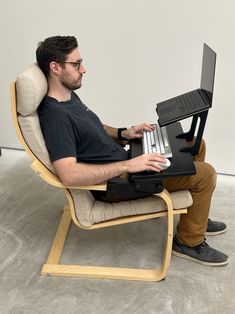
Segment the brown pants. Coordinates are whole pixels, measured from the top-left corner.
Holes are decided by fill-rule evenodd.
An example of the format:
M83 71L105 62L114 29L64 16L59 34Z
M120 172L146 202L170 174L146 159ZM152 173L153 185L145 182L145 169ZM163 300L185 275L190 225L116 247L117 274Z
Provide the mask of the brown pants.
M207 226L207 222L209 214L210 206L212 195L216 185L216 173L214 168L203 160L205 160L206 146L204 141L202 141L199 153L194 158L194 162L196 170L196 174L192 176L176 177L168 178L164 180L164 187L170 192L186 189L190 191L193 199L193 205L188 208L188 214L182 214L177 229L177 237L179 241L191 247L199 245L204 239Z

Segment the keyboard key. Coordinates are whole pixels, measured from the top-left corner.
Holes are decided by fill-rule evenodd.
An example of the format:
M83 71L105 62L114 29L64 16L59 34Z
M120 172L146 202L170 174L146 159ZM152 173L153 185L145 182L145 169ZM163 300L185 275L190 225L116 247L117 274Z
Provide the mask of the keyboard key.
M168 158L172 156L172 152L170 146L170 144L168 138L166 127L162 127L162 129L157 123L155 127L155 128L152 132L144 131L143 134L142 145L144 154L145 153L158 153L163 155Z

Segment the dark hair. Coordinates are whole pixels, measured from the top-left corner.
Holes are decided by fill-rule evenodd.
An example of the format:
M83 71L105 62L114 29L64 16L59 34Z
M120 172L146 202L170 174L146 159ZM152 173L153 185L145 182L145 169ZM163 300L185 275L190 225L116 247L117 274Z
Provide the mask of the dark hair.
M50 62L54 61L57 62L62 62L66 61L66 58L69 53L73 50L78 47L77 39L75 37L71 36L54 36L52 37L46 38L44 41L39 43L36 52L36 56L37 62L39 66L47 78L48 76L50 71L49 66Z

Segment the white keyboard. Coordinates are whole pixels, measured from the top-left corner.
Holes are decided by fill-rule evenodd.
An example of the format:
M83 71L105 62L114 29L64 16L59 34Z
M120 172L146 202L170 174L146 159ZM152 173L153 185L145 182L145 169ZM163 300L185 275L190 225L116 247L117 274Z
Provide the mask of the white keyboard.
M143 148L143 153L158 153L165 156L167 158L168 158L172 157L172 153L167 133L166 127L161 127L157 124L156 123L154 131L150 132L146 131L143 131L143 138L142 142Z

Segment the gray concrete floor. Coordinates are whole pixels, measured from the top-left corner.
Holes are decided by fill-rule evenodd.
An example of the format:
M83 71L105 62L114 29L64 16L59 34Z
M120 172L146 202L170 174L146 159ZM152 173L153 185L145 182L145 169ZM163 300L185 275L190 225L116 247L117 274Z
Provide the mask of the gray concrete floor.
M235 313L235 302L234 298L235 278L234 245L235 239L234 205L235 197L235 177L219 175L211 210L211 218L222 220L226 222L229 229L225 234L208 238L208 243L230 255L230 265L219 268L212 268L199 265L195 263L172 256L170 269L166 280L157 283L71 278L40 276L41 267L46 260L66 199L61 191L46 184L30 169L30 160L23 151L3 150L0 159L0 194L1 198L0 209L0 313L77 313L81 314L98 313L207 313ZM92 231L84 231L72 226L61 262L134 267L154 267L160 260L163 243L163 231L165 224L162 218L154 220Z

